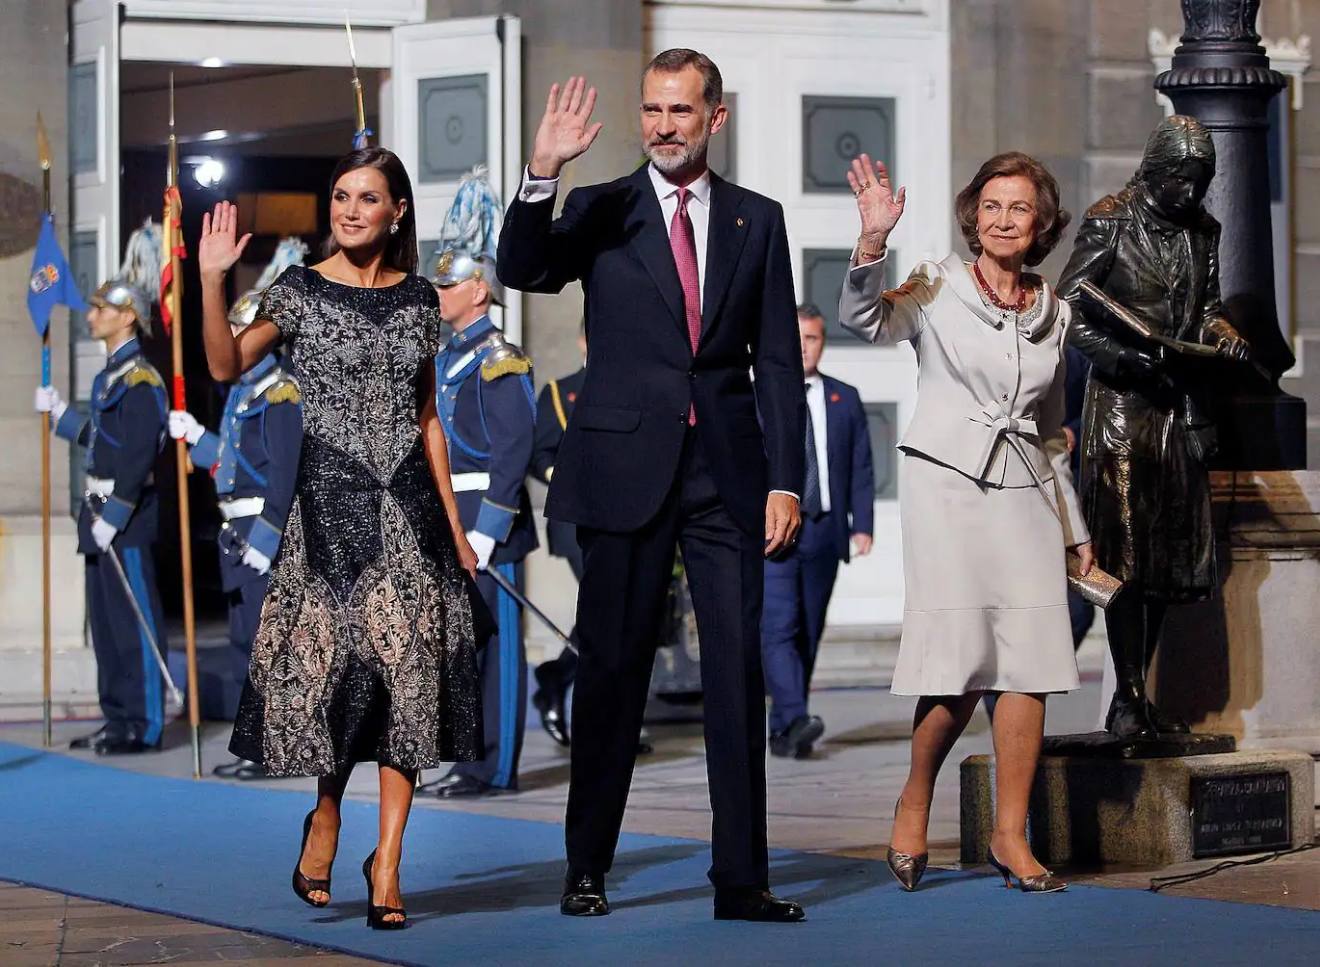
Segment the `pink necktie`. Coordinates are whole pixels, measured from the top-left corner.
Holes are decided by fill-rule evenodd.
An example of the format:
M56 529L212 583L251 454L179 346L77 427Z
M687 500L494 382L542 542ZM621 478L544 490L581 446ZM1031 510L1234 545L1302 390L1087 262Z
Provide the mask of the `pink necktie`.
M676 267L683 291L685 313L690 343L694 356L697 351L701 334L700 282L694 234L690 218L687 211L687 202L691 195L687 188L677 189L678 203L671 221L669 236ZM688 420L690 426L696 423L695 408L691 405Z

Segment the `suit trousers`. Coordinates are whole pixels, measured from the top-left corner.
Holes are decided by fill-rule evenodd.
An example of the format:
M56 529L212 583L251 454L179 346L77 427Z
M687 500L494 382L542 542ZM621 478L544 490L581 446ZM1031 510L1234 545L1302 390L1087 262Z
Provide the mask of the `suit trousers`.
M804 518L798 544L791 554L779 561L767 561L765 569L765 602L761 637L766 689L771 697L769 729L772 734L784 733L794 720L808 713L808 694L820 639L824 631L827 608L833 591L839 564L834 527L829 514L815 519Z
M85 560L86 597L92 641L97 664L98 689L101 709L111 732L139 739L151 746L161 741L165 713L164 684L152 643L133 609L134 600L151 626L151 633L162 650L167 647L163 632L162 608L156 582L155 569L150 546L113 547L122 564L128 587L108 554L89 554Z
M717 887L766 887L768 880L766 824L765 719L759 625L763 595L763 534L750 534L736 524L720 497L694 429L689 429L674 484L657 515L640 530L618 533L579 528L585 568L579 591L577 629L581 647L572 711L571 777L566 822L567 858L572 869L602 874L611 868L624 814L677 545L683 556L697 622L704 701L706 757L713 820L711 882Z
M519 606L487 573L478 572L476 586L498 626L498 632L490 637L479 657L483 710L484 755L480 760L456 763L450 772L470 777L499 789L517 790L518 784L518 767L523 741L527 701L527 664L525 643L521 634L521 618ZM522 585L522 562L490 565L517 588Z

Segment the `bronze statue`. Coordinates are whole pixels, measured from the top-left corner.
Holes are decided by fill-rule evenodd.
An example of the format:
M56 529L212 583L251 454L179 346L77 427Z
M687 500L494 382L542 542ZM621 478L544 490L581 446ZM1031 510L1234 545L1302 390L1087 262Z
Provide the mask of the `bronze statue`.
M1187 733L1188 725L1161 714L1146 696L1146 676L1168 604L1209 598L1217 584L1207 460L1215 445L1215 428L1208 411L1209 365L1115 326L1081 284L1088 281L1138 316L1159 337L1215 347L1221 357L1246 361L1251 351L1224 313L1220 298L1218 266L1219 226L1201 204L1215 171L1215 149L1208 130L1192 117L1174 116L1162 121L1150 136L1139 169L1126 188L1097 202L1087 212L1057 291L1075 309L1071 340L1092 362L1083 416L1080 494L1100 566L1128 584L1106 613L1108 641L1119 681L1106 718L1106 730L1123 739L1151 739L1158 733Z

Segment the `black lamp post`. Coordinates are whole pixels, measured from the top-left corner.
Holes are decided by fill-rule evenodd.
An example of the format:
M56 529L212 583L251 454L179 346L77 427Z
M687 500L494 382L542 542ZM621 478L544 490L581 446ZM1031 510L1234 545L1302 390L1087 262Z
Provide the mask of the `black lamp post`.
M1294 356L1279 325L1275 296L1268 157L1268 108L1270 100L1287 85L1283 75L1271 68L1255 26L1260 0L1181 0L1185 29L1169 69L1155 79L1155 89L1170 98L1177 112L1195 117L1212 133L1217 155L1216 174L1205 203L1221 224L1220 265L1221 292L1228 313L1272 378L1270 386L1232 388L1226 395L1221 422L1221 453L1218 464L1227 469L1303 469L1306 462L1305 403L1277 389L1279 376L1294 363Z

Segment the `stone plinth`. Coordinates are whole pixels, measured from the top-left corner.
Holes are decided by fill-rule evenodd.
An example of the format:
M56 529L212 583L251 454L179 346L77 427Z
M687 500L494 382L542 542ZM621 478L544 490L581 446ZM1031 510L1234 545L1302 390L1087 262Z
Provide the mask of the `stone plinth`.
M1206 603L1171 608L1152 670L1151 692L1160 708L1191 722L1196 731L1232 734L1241 748L1291 748L1320 756L1320 471L1237 472L1211 474L1222 593Z
M1313 837L1314 763L1309 755L1295 752L1252 751L1178 758L1131 760L1107 758L1042 756L1032 794L1029 821L1031 844L1037 858L1046 865L1116 863L1156 867L1193 860L1191 804L1193 779L1289 774L1290 782L1290 819L1292 846L1310 843ZM970 756L961 763L961 862L986 863L994 815L994 769L993 756Z
M41 520L37 516L0 515L0 719L27 719L40 717L42 682L42 577ZM82 558L77 554L74 523L65 515L57 513L52 520L52 685L57 717L70 712L80 713L97 703L95 659L84 637L84 583Z

